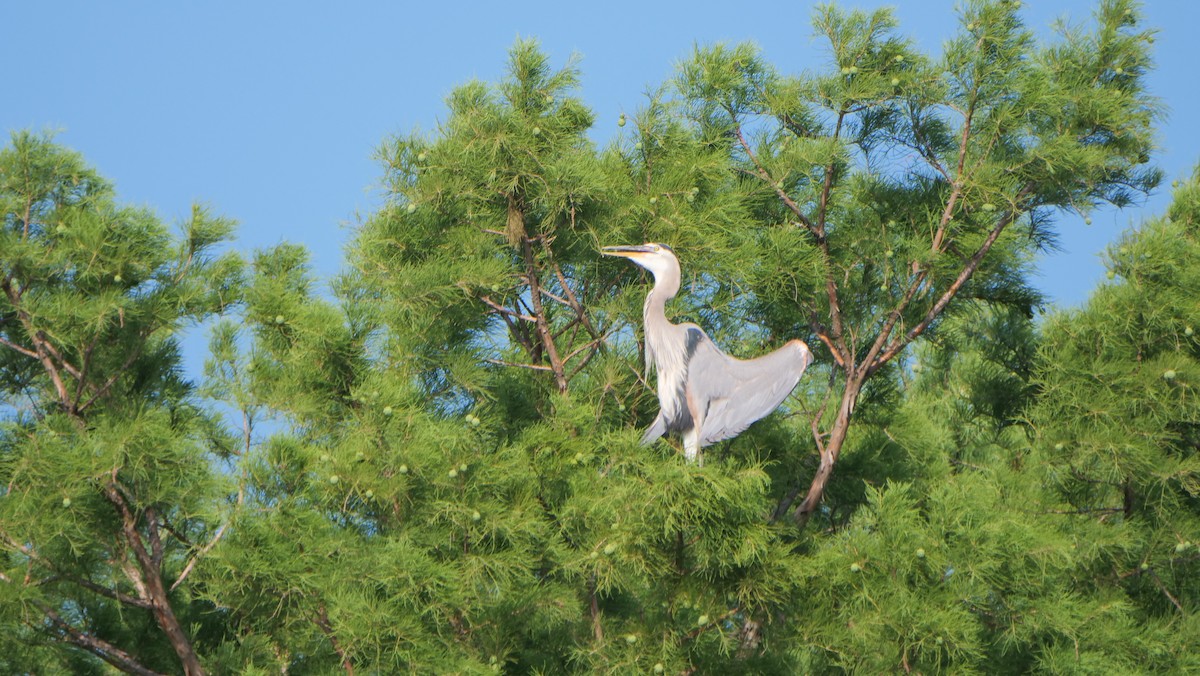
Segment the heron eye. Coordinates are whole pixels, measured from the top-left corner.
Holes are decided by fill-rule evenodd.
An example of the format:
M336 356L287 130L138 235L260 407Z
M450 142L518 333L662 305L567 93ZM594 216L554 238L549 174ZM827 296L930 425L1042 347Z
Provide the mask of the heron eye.
M653 249L656 253L657 252L661 251L661 247L657 245L654 245Z

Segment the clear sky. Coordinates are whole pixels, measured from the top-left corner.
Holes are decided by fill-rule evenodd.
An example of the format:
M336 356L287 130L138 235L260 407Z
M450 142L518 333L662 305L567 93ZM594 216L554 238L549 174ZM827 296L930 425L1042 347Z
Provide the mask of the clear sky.
M77 150L115 184L122 201L151 207L170 222L181 220L197 200L240 222L238 247L248 249L290 240L309 246L319 275L328 276L340 268L343 246L356 222L377 206L380 171L371 154L391 134L434 129L445 114L443 99L453 87L473 78L494 81L503 74L507 50L518 36L537 38L557 65L574 53L582 55L582 96L599 116L592 138L603 145L617 133L616 116L642 106L647 89L662 83L695 43L754 41L781 72L797 72L822 65L827 54L810 29L813 2L568 2L460 2L8 2L3 12L1 129L56 130L58 141ZM1171 179L1188 174L1200 158L1200 38L1200 4L1187 0L1151 0L1144 9L1148 24L1161 30L1154 46L1158 65L1149 87L1171 110L1160 131L1157 161L1168 173L1167 184L1142 207L1095 213L1091 227L1072 217L1061 221L1063 251L1040 261L1040 286L1060 306L1079 304L1104 275L1097 253L1123 229L1165 209ZM901 30L934 55L958 23L954 0L840 1L843 6L896 6ZM1055 17L1087 22L1096 3L1078 0L1025 2L1026 23L1045 37Z

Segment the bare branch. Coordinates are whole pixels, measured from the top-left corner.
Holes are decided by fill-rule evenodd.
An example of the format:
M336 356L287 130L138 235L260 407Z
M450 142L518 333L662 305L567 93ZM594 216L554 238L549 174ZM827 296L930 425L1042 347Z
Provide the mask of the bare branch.
M331 623L329 620L324 604L318 604L317 616L313 620L314 624L325 634L336 654L341 658L344 671L350 676L353 676L354 672L353 665L349 657L341 646L337 638Z
M575 306L566 299L551 292L543 287L540 287L540 290L543 295L557 302L562 305L576 310Z
M109 480L103 486L104 495L115 507L120 517L124 542L133 552L139 571L127 570L127 574L139 575L145 587L145 596L152 605L152 613L158 625L166 636L180 660L185 676L200 676L204 672L194 648L175 615L162 580L161 571L156 563L156 556L161 556L161 544L157 544L157 525L152 526L151 543L155 553L148 552L137 528L137 518L127 502L117 477L117 469L113 467ZM152 525L156 519L150 519Z
M552 371L551 367L543 365L535 364L516 363L492 358L490 358L485 361L494 364L509 367L516 367L542 371Z
M170 586L169 591L174 591L187 577L193 569L199 559L205 555L221 540L233 518L232 514L229 519L219 527L211 540L202 547L191 557L174 583ZM243 504L245 491L244 484L240 485L237 500L234 509L235 515L237 510Z
M73 366L67 361L53 344L48 335L43 331L39 331L38 339L44 342L45 348L50 355L61 364L63 370L78 380L82 381L82 376L81 371Z
M37 352L21 346L4 338L5 337L0 336L0 344L7 346L21 354L31 358L38 359L40 358Z
M568 391L568 382L565 375L562 361L559 356L541 300L541 287L538 275L538 268L533 253L531 241L528 237L521 237L521 248L526 268L526 279L531 291L530 296L535 323L551 367L558 389L562 394Z
M891 359L906 345L920 336L941 313L957 294L965 283L969 280L990 250L1003 230L1014 221L1019 213L1015 207L1000 218L980 246L967 262L953 282L929 309L919 323L902 336L897 336L883 352L877 352L878 356L872 361L867 361L869 373L873 373L884 364ZM1019 205L1034 187L1027 184L1017 194L1015 202Z
M1159 589L1170 602L1176 607L1178 611L1186 615L1186 611L1176 597L1172 595L1156 572L1151 568L1149 572Z

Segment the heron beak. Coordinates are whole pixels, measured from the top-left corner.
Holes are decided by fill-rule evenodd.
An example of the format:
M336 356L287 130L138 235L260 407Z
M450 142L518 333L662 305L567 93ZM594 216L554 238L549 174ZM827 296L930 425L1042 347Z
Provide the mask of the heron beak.
M622 245L618 246L608 246L600 248L603 255L625 257L631 257L645 253L652 253L653 249L648 245Z

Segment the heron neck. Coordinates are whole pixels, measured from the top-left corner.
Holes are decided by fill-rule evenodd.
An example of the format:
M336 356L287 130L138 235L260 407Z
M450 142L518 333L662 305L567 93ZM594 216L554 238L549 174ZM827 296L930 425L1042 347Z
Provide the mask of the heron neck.
M658 323L666 320L665 306L667 301L675 297L680 287L679 276L667 274L661 277L656 276L654 288L647 294L644 307L644 319L647 324Z

